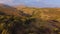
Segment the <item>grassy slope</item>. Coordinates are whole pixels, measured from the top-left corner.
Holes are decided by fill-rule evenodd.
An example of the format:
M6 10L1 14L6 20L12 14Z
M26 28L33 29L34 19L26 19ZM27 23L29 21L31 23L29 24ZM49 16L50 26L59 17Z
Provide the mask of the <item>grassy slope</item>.
M16 16L16 14L15 14L16 12L13 12L11 11L12 10L7 8L6 9L1 8L0 11L5 12L7 11L7 13L6 14L8 14L8 13L11 14L11 13L15 13L11 15L15 15L15 16L6 16L6 15L2 15L0 16L0 20L2 19L2 21L0 21L2 23L0 24L1 25L0 28L2 29L2 34L4 33L6 33L4 29L7 28L9 31L10 32L11 30L9 30L10 28L13 29L13 28L16 28L17 31L16 31L18 34L20 33L20 34L23 33L23 31L28 34L30 33L30 34L42 34L43 32L42 31L44 31L45 32L46 31L46 34L49 34L49 30L51 32L51 34L54 33L54 32L56 33L59 33L59 31L60 29L59 28L60 28L60 22L59 21L55 21L55 19L57 19L60 18L59 14L60 15L60 8L30 8L30 7L25 7L25 8L18 8L20 10L24 11L25 13L32 15L32 17L23 17L21 18ZM34 21L36 17L37 18L36 21ZM47 29L48 28L47 32L45 29ZM45 21L45 20L48 20L48 21ZM4 26L4 24L7 24ZM12 24L15 24L15 25L12 25ZM16 27L16 26L19 26L19 27ZM58 32L55 32L55 31L58 31ZM10 11L12 12L10 13ZM42 26L41 28L40 26ZM20 30L19 28L21 28ZM42 29L41 31L40 29ZM14 30L12 30L12 31L14 31ZM11 32L12 34L13 32ZM31 33L32 31L33 33ZM34 17L32 18L32 17ZM12 20L14 20L12 21ZM7 21L9 21L7 22ZM12 23L10 24L10 23ZM6 26L6 25L8 25ZM9 27L11 27L9 28ZM23 29L21 30L21 29ZM30 31L30 30L32 30ZM55 30L53 31L53 30ZM14 11L14 10L13 10ZM18 14L18 13L17 13ZM10 18L9 17L10 17ZM42 18L42 19L41 19ZM3 22L3 23L2 22ZM10 26L9 26L10 25ZM12 25L12 26L11 25ZM5 27L6 26L6 27ZM8 26L8 27L7 26ZM4 28L5 27L5 28ZM2 29L3 28L3 29ZM18 28L18 29L17 28ZM28 29L28 30L27 30ZM6 30L7 31L7 30ZM19 32L19 33L18 32Z
M26 7L20 7L22 8L17 7L18 10L21 10L28 14L31 14L32 15L34 11L35 18L36 17L40 18L41 17L43 19L47 19L45 20L50 19L55 19L60 20L60 8L38 8Z
M56 29L59 29L60 28L60 8L31 8L31 7L23 7L23 8L17 8L18 10L21 10L24 11L25 13L30 14L32 15L33 14L33 17L37 17L38 19L42 19L43 21L41 22L40 20L39 21L37 20L37 23L34 23L35 24L35 26L38 26L39 27L41 25L45 27L47 27L51 29L55 29L56 28ZM33 14L34 13L34 14ZM46 21L45 21L46 20Z

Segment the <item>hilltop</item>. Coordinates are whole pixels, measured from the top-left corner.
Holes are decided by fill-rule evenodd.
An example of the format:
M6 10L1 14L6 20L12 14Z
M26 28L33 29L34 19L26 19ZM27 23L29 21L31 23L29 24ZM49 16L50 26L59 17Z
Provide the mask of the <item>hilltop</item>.
M14 8L10 6L4 4L0 4L0 13L5 13L7 15L18 15L18 10L17 10Z

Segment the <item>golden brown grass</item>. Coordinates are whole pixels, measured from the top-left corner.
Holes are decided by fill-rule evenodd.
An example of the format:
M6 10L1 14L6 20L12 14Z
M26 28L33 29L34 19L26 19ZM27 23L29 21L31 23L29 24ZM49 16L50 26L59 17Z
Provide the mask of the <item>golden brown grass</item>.
M5 13L4 15L0 15L0 34L60 34L60 8L31 8L31 7L24 7L23 8L21 7L21 8L18 7L16 10L15 8L8 8L8 7L6 8L6 7L0 7L0 14L2 12ZM21 11L23 11L22 13ZM28 15L27 17L26 15ZM20 15L22 15L20 16ZM26 15L25 14L26 14ZM29 17L28 17L29 16Z
M21 7L15 7L19 10L21 10L25 13L32 15L32 14L36 17L48 20L51 19L55 19L60 20L60 8L35 8L29 7L25 7L19 8Z

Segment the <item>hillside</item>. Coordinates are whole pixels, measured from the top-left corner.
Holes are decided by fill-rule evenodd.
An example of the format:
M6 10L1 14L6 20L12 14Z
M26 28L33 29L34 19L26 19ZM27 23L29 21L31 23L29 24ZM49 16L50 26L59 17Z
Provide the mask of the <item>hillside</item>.
M23 11L19 10L18 10L15 8L11 6L3 4L0 4L0 16L2 14L7 15L11 15L21 17L22 15L23 13L24 15Z
M25 6L20 8L20 6L15 7L19 10L25 11L23 12L31 15L34 14L36 18L37 17L40 18L41 17L43 19L55 19L60 20L60 8L39 8L29 7L25 7Z
M60 8L40 8L28 7L22 6L14 7L3 4L0 4L0 34L60 34Z

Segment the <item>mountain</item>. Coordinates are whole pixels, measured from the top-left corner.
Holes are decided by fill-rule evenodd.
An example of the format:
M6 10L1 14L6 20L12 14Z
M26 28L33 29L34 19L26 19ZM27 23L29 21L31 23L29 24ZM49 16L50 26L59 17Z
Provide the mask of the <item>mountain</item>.
M15 8L11 6L3 4L0 4L0 14L12 15L17 16L21 16L22 13L20 12Z

